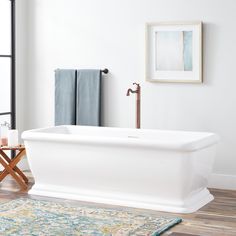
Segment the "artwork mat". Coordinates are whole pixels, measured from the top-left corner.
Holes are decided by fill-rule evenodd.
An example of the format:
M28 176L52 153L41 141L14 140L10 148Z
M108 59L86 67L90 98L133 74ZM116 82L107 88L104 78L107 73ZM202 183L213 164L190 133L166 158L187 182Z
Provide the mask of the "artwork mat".
M145 71L146 81L152 82L173 83L203 83L202 72L202 22L198 21L192 21L190 22L156 22L146 23L145 28L145 42L146 46L145 55L145 62L146 66ZM155 33L159 31L192 31L193 33L193 71L160 71L156 72L154 68L155 68L155 44L154 46L155 40ZM150 28L153 31L150 38ZM152 48L152 53L150 52Z

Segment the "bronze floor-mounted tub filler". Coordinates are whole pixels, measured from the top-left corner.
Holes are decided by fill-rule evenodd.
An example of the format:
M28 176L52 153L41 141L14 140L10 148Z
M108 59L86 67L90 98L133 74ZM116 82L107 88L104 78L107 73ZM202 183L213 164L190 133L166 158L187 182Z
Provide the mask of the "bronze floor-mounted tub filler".
M140 118L141 110L140 106L141 94L141 88L139 84L137 83L133 83L133 85L136 85L136 89L134 90L133 91L130 87L127 91L127 94L125 95L130 96L130 93L136 93L136 128L139 129L140 129Z

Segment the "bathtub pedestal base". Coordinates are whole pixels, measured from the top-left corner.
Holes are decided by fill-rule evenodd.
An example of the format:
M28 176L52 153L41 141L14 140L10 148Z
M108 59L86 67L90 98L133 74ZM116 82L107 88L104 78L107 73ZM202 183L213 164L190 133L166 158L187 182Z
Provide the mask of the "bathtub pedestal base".
M140 196L132 195L117 193L107 193L97 192L86 190L80 190L69 188L50 185L39 185L35 184L28 194L43 196L58 198L77 200L81 201L99 203L105 204L122 206L138 208L169 212L178 213L191 213L196 211L214 199L207 189L204 189L190 198L187 199L183 202L178 201L174 201L168 202L161 199L145 196L146 197Z

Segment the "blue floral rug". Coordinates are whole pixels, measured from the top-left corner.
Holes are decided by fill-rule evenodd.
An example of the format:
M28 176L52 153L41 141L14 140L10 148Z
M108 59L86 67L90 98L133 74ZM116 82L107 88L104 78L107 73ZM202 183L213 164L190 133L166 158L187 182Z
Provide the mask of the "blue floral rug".
M181 222L181 218L152 217L148 215L130 211L113 209L99 208L81 205L82 206L75 206L69 203L54 202L21 198L0 204L0 235L9 236L7 235L16 236L41 236L45 235L50 236L133 236L157 236L159 235L173 226Z

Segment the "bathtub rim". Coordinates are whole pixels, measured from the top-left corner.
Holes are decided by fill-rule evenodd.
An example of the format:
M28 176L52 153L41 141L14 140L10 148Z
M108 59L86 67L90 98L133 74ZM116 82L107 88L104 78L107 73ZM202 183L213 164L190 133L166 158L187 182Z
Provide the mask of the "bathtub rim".
M133 138L127 134L127 137L115 137L99 136L98 140L98 136L88 135L84 135L65 133L56 133L44 132L47 130L52 130L58 127L64 128L71 127L75 127L72 125L62 125L60 126L53 126L42 128L29 130L22 132L22 139L25 141L41 141L67 143L74 143L87 144L100 145L105 144L127 146L133 147L150 148L155 148L161 150L166 150L187 152L191 152L203 149L218 143L220 139L218 135L213 133L207 132L178 131L172 130L145 129L139 129L139 132L143 130L149 132L161 132L165 131L169 133L173 132L194 133L200 133L206 136L204 138L193 141L183 142L178 141L170 143L170 142L162 142L153 139L137 138ZM131 132L138 129L125 128L107 127L79 126L76 126L77 128L88 129L105 129L116 130L121 129L128 132Z

